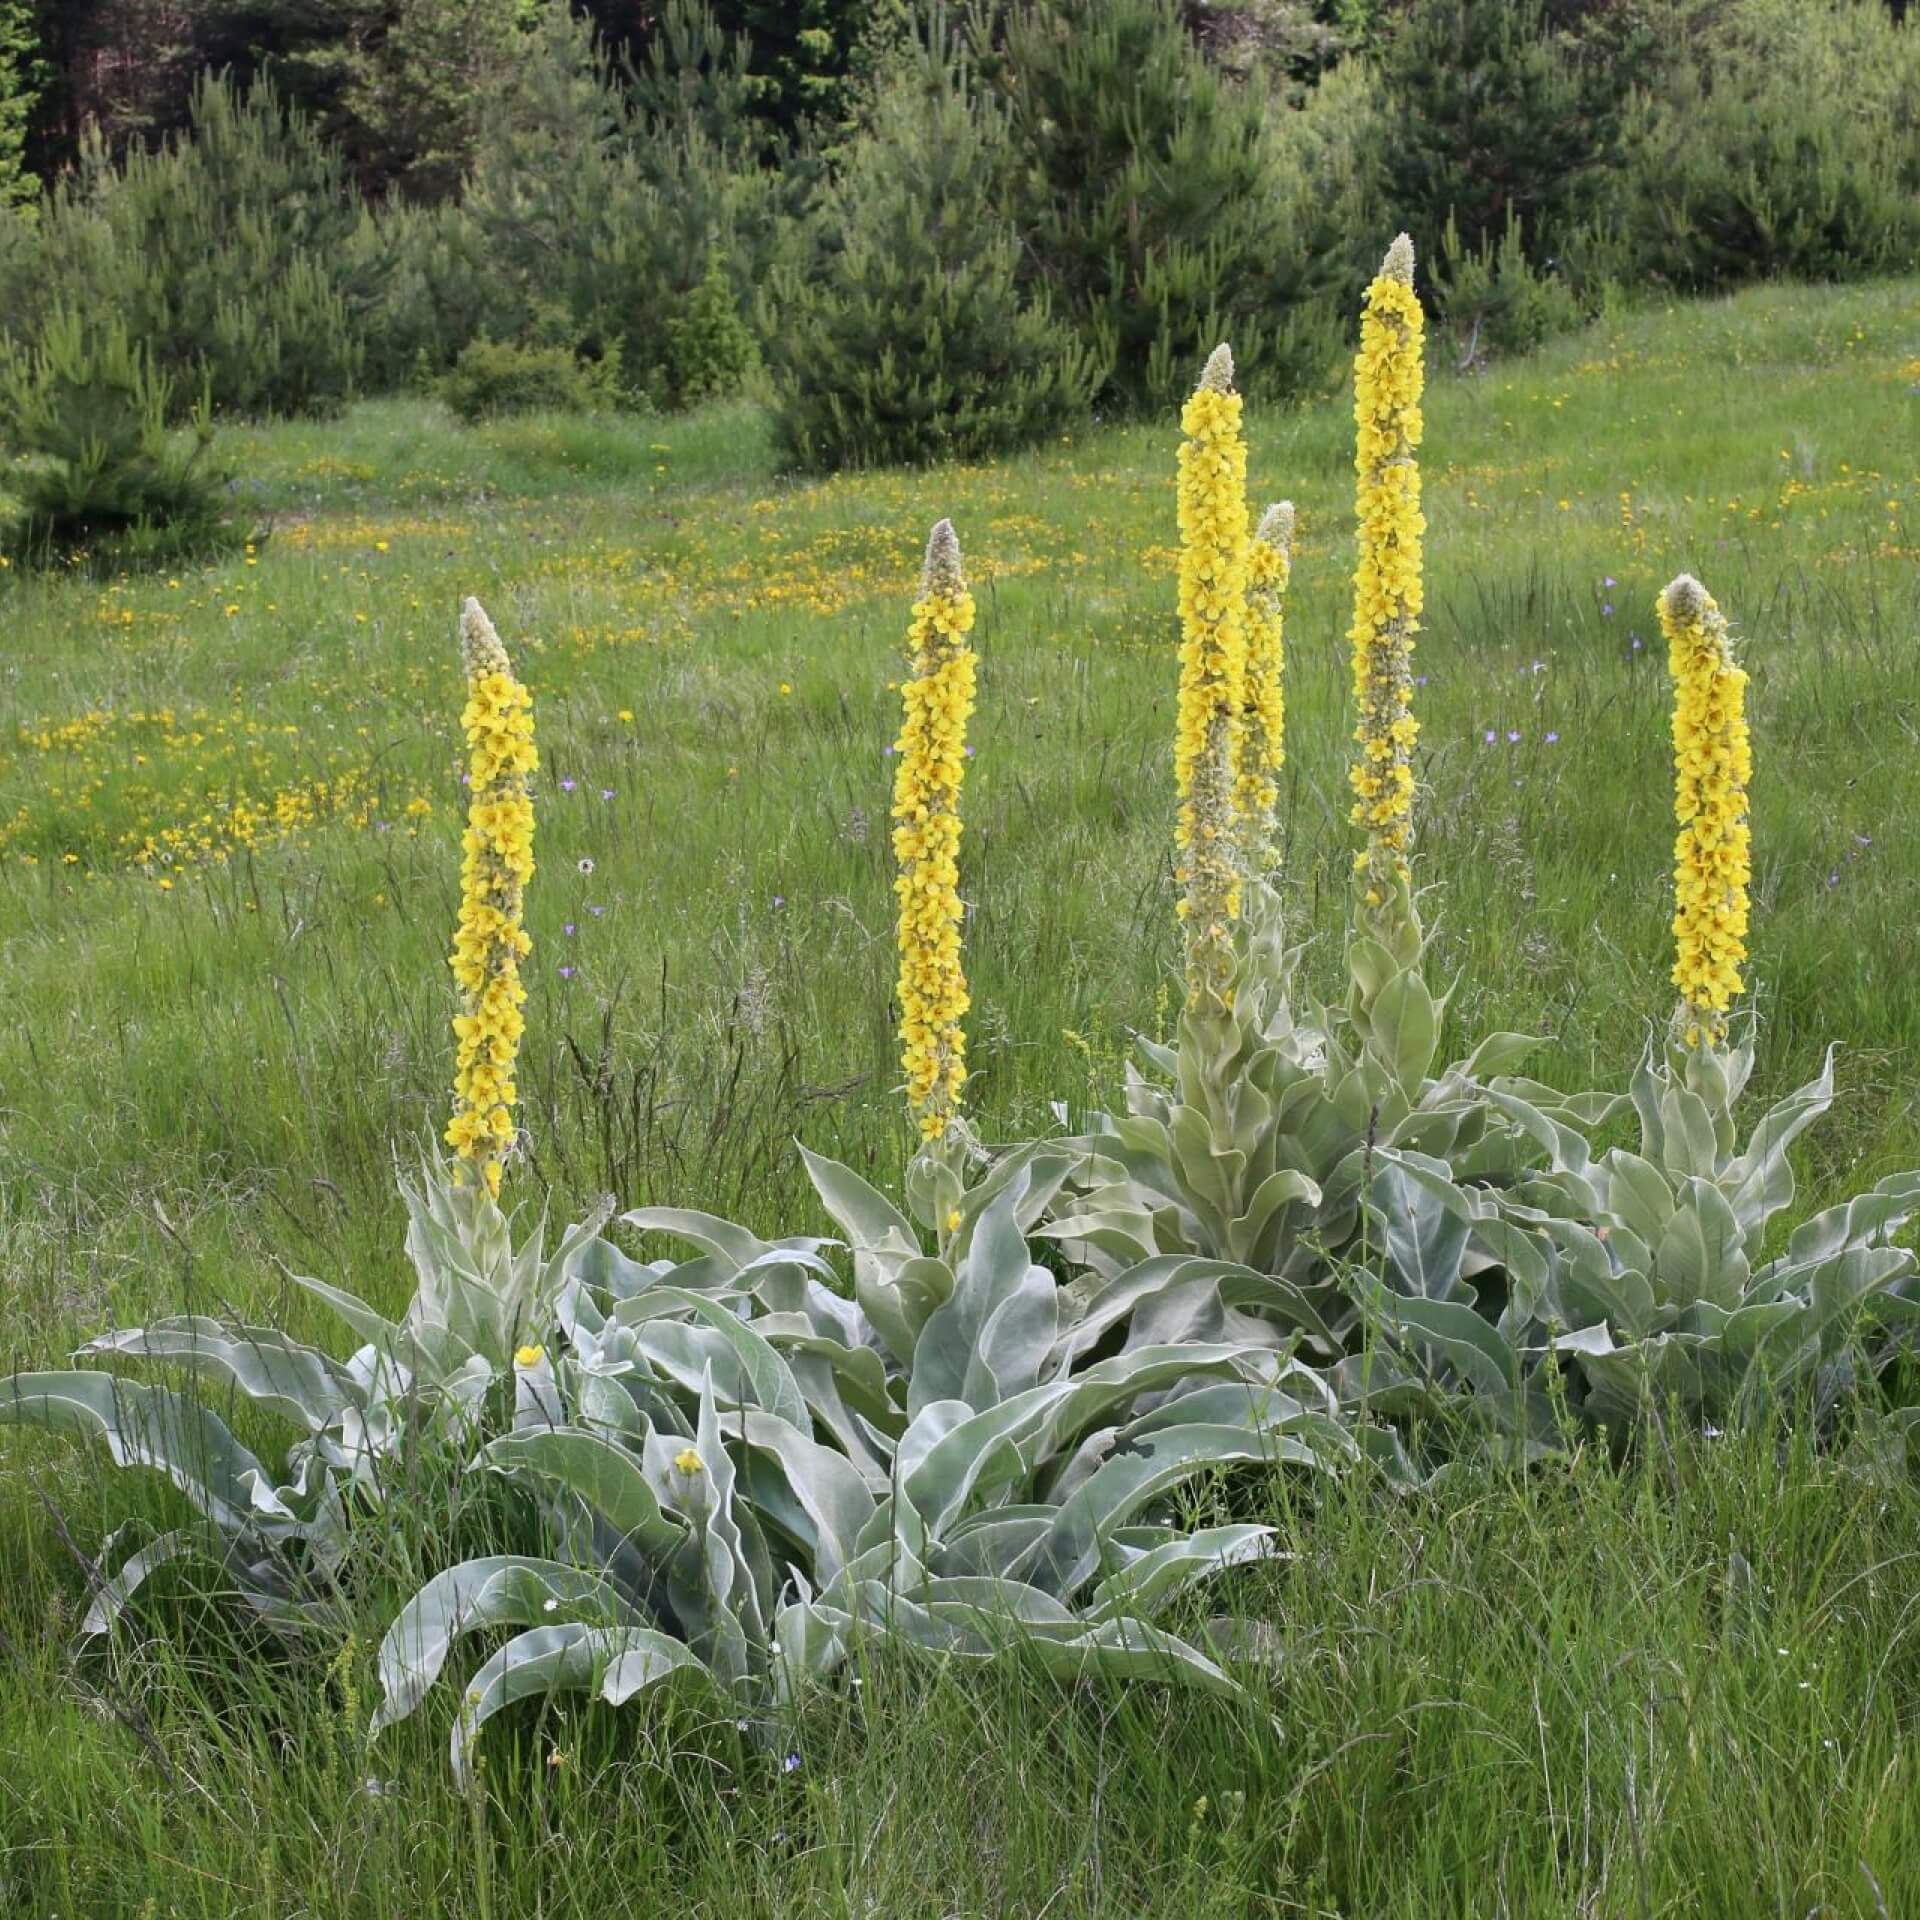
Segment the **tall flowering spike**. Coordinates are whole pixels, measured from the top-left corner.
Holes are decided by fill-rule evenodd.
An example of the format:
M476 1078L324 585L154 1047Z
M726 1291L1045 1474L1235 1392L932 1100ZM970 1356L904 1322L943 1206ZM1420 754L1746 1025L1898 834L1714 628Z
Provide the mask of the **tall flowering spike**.
M1749 917L1750 835L1747 815L1752 756L1744 708L1747 675L1734 661L1727 620L1698 580L1682 574L1664 590L1658 608L1676 689L1673 723L1676 816L1679 828L1675 849L1675 964L1671 976L1682 997L1675 1025L1688 1049L1724 1042L1732 1000L1741 992Z
M1182 414L1184 440L1179 453L1178 512L1181 541L1179 587L1182 628L1175 764L1181 806L1176 834L1189 1004L1219 1009L1229 1002L1233 964L1231 926L1241 910L1241 876L1236 847L1235 778L1247 669L1246 608L1250 546L1241 397L1234 391L1232 354L1224 344L1213 352Z
M522 925L523 892L534 871L531 778L538 766L530 692L516 677L496 632L477 599L468 598L461 613L461 646L468 689L462 720L468 749L469 813L464 836L460 916L449 963L459 990L460 1008L452 1022L458 1049L453 1112L444 1136L461 1160L475 1164L491 1196L499 1197L502 1163L514 1141L514 1063L522 1034L525 993L518 967L532 945Z
M1378 931L1405 936L1408 892L1414 782L1411 761L1419 726L1412 712L1411 657L1423 602L1421 541L1425 529L1415 451L1422 437L1423 315L1414 291L1412 242L1402 233L1392 244L1365 296L1360 347L1355 363L1358 560L1351 644L1357 751L1349 776L1354 798L1350 819L1366 833L1366 845L1355 858L1363 905Z
M1249 545L1245 607L1246 656L1235 796L1243 864L1250 875L1261 876L1276 863L1276 774L1285 761L1283 608L1290 572L1296 510L1289 501L1268 506Z
M932 529L908 638L913 674L905 685L893 808L899 962L898 995L902 1011L903 1063L909 1100L922 1137L929 1144L944 1139L955 1124L966 1074L963 1020L970 1006L962 959L958 855L961 837L960 798L965 771L967 722L974 708L976 657L967 642L976 608L963 576L959 546L950 521L942 520Z

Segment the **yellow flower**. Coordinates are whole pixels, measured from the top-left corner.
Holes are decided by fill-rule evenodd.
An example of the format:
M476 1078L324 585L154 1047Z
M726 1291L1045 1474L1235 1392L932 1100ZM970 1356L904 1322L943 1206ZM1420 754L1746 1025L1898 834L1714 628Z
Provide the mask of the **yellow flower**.
M674 1457L673 1465L677 1471L690 1477L704 1473L704 1463L699 1453L690 1446Z
M1246 454L1230 349L1216 347L1183 411L1178 488L1180 534L1179 597L1182 631L1175 750L1176 786L1182 802L1176 832L1189 1004L1225 1006L1232 968L1231 925L1241 910L1241 879L1236 853L1234 786L1247 665L1244 598L1248 579L1249 535L1245 488Z
M1411 709L1411 658L1422 607L1420 477L1414 454L1422 436L1423 316L1413 288L1412 242L1398 235L1365 297L1360 348L1355 364L1356 496L1359 548L1351 642L1357 752L1348 775L1354 798L1350 818L1368 837L1355 861L1364 907L1378 913L1406 897L1412 836L1413 749L1419 730Z
M923 1139L931 1143L945 1138L955 1120L966 1075L963 1019L970 1005L960 949L963 907L959 893L960 795L964 777L966 725L974 706L976 657L965 640L974 623L975 607L962 575L960 550L950 521L942 520L932 530L909 635L914 672L903 688L904 723L898 740L892 842L896 860L898 983L907 1096Z
M542 1345L533 1344L520 1346L515 1352L514 1359L517 1366L528 1369L538 1366L544 1358L544 1349Z
M1236 775L1235 801L1243 859L1249 873L1260 876L1275 864L1277 791L1273 776L1284 763L1284 678L1283 603L1290 572L1295 513L1291 502L1282 501L1267 508L1250 543L1245 611L1246 661Z
M1743 707L1747 676L1735 663L1726 619L1699 581L1683 574L1664 589L1658 607L1676 690L1672 729L1675 771L1675 964L1671 976L1682 997L1676 1023L1685 1046L1717 1045L1726 1038L1728 1011L1744 985L1740 969L1746 955L1751 867L1747 796L1751 773L1750 741Z
M453 1026L458 1044L453 1113L444 1137L460 1158L477 1163L490 1194L498 1198L502 1163L515 1138L511 1110L518 1096L512 1072L524 1025L519 964L532 947L521 923L524 888L534 872L531 776L537 768L531 694L517 679L494 629L477 600L468 598L462 611L462 646L468 695L462 718L469 754L470 801L463 842L462 901L450 962L461 995Z

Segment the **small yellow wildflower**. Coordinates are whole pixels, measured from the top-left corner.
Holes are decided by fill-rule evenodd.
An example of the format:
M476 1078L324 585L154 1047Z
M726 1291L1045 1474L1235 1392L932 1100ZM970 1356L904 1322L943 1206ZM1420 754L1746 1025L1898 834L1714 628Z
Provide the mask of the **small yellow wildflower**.
M524 890L534 871L531 778L537 767L530 692L518 679L479 601L468 598L462 612L462 643L469 696L462 716L469 752L470 801L463 846L461 911L449 963L461 992L461 1009L452 1022L458 1043L454 1111L444 1137L462 1159L477 1163L490 1194L498 1197L502 1162L516 1137L511 1110L517 1099L513 1068L524 1025L519 964L532 947L521 921Z
M515 1364L520 1368L530 1369L538 1366L545 1357L543 1346L535 1344L519 1346L514 1355Z
M1421 539L1425 529L1415 451L1422 437L1423 315L1413 288L1412 242L1398 235L1366 293L1360 349L1355 363L1356 473L1359 550L1351 640L1357 752L1348 779L1355 797L1350 818L1368 837L1355 862L1365 907L1377 910L1405 894L1412 832L1412 749L1419 733L1411 702L1411 657L1423 602Z
M1246 664L1235 793L1241 848L1248 873L1261 876L1275 864L1277 788L1273 777L1284 763L1284 678L1283 601L1290 574L1295 515L1292 502L1282 501L1267 508L1250 544L1245 609Z
M1175 751L1176 786L1182 801L1176 832L1189 1005L1224 1005L1230 990L1232 955L1230 926L1241 910L1241 878L1235 852L1234 777L1246 677L1245 597L1249 554L1248 512L1245 495L1246 448L1241 428L1242 400L1234 389L1232 352L1224 345L1215 349L1183 411L1178 490L1180 534L1179 595L1182 631Z
M903 1058L908 1098L923 1139L931 1143L945 1138L956 1118L966 1074L963 1019L970 1006L962 960L958 856L961 833L959 803L965 768L965 728L974 706L976 657L967 642L976 608L963 576L959 546L950 521L942 520L932 530L909 634L914 673L903 688L904 723L897 744L892 843L899 870L895 881Z
M946 1231L950 1234L958 1230L963 1216L957 1207L950 1210L946 1218Z
M1676 691L1672 728L1675 775L1675 962L1671 978L1682 994L1677 1024L1687 1048L1718 1044L1725 1040L1731 1002L1742 990L1751 874L1747 795L1752 762L1744 705L1747 676L1735 663L1726 619L1699 581L1682 574L1667 587L1657 603Z
M703 1459L695 1449L687 1447L674 1457L673 1465L677 1471L689 1477L701 1474L705 1471Z

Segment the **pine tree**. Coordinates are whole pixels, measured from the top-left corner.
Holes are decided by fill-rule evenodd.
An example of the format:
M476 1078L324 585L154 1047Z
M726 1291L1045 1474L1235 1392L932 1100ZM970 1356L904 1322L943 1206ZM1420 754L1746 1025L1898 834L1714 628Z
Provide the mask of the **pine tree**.
M1383 73L1392 108L1393 136L1384 149L1390 203L1425 260L1438 262L1450 218L1462 257L1490 257L1516 222L1530 265L1541 265L1593 214L1619 148L1627 99L1649 49L1623 15L1618 26L1598 21L1586 34L1556 26L1553 0L1418 0L1385 45Z
M102 319L61 307L50 313L36 346L0 342L0 450L25 459L10 483L23 509L4 537L8 554L35 565L86 561L102 571L199 557L237 540L225 521L226 478L210 458L211 431L204 393L186 408L194 429L184 437L169 432L173 385L117 315Z
M0 0L0 220L34 205L40 184L26 166L25 149L32 113L44 80L30 0Z
M996 38L975 43L1009 109L1023 162L1013 200L1029 278L1045 287L1111 367L1110 399L1128 408L1169 406L1214 344L1231 337L1242 376L1254 392L1293 377L1276 345L1294 306L1309 295L1312 271L1288 222L1289 189L1262 95L1228 84L1210 69L1183 26L1174 0L1019 0Z
M841 238L841 248L806 272L788 270L775 286L781 321L769 337L780 438L787 455L804 466L833 467L985 456L1045 438L1083 415L1103 370L1070 327L1051 313L1044 289L1022 287L1016 241L1000 213L1016 161L1005 114L991 99L972 97L966 75L949 64L937 34L933 52L899 72L877 97L871 128L853 150L824 224Z
M264 82L241 92L223 76L203 76L193 92L191 131L151 151L136 146L116 165L98 134L88 140L75 176L60 185L48 204L41 245L39 302L81 305L89 313L119 316L168 382L177 407L206 379L218 408L244 414L316 413L336 409L353 389L361 357L360 324L374 290L357 277L365 258L357 243L362 214L347 188L341 157ZM36 314L18 316L30 331Z
M493 309L489 326L501 338L539 331L549 344L574 345L592 357L617 351L623 378L633 390L663 404L681 398L674 370L675 332L718 256L741 311L783 257L797 257L803 235L787 213L788 185L709 133L702 103L731 83L726 64L694 82L676 117L670 92L651 95L651 111L635 113L615 83L586 23L555 7L538 24L512 88L488 122L459 216L468 257L485 265L476 295Z

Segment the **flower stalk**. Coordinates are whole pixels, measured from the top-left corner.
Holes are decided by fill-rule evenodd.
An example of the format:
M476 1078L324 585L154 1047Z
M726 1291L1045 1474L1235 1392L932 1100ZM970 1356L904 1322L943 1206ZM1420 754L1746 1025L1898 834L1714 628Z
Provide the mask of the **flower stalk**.
M1295 512L1292 502L1282 501L1267 507L1249 544L1245 601L1245 669L1236 768L1235 801L1242 865L1249 877L1264 878L1278 865L1276 776L1284 763L1284 600L1290 574Z
M1402 959L1418 951L1419 935L1412 908L1409 857L1413 836L1413 749L1420 730L1412 709L1412 655L1423 602L1421 485L1416 453L1422 436L1423 316L1413 285L1413 249L1404 233L1392 244L1365 296L1355 382L1358 559L1351 643L1357 750L1348 778L1354 797L1350 819L1366 836L1355 862L1362 928Z
M1676 693L1672 725L1675 784L1675 962L1671 977L1681 994L1674 1027L1684 1048L1718 1047L1725 1041L1732 1002L1742 990L1749 918L1751 865L1748 811L1751 753L1745 710L1746 674L1735 662L1727 620L1700 582L1682 574L1665 589L1657 604Z
M1176 784L1181 803L1176 834L1189 1008L1220 1011L1230 1005L1234 962L1232 928L1240 913L1242 886L1236 832L1236 780L1247 678L1246 597L1250 548L1241 396L1234 390L1232 353L1225 344L1215 349L1181 415L1184 438L1179 454L1178 513L1181 542L1179 585L1182 631L1175 753Z
M534 871L532 777L537 768L531 693L517 678L494 628L477 600L469 597L462 609L461 638L467 695L462 720L468 750L469 810L463 841L462 900L450 962L461 1002L453 1021L458 1050L452 1115L444 1136L460 1160L475 1167L490 1196L498 1199L503 1163L514 1142L514 1065L524 1026L520 963L532 946L522 923L524 890Z
M957 538L949 520L932 528L908 637L913 672L903 689L903 727L898 739L892 839L898 870L895 882L903 1061L909 1104L924 1143L945 1141L958 1123L961 1094L966 1079L964 1017L970 1005L962 958L963 904L959 893L960 801L966 762L966 725L974 707L976 658L966 639L974 624L975 603L965 583Z

